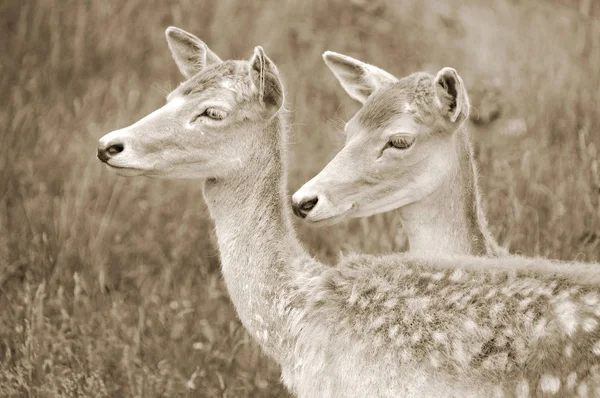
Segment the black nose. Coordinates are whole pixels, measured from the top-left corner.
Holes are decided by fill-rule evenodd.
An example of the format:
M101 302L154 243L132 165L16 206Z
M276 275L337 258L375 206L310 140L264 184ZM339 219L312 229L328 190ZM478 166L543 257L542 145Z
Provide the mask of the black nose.
M98 148L97 153L97 158L103 162L107 162L110 158L123 151L124 149L124 145L119 143L115 144L113 144L105 148Z
M315 207L318 201L318 196L313 198L308 198L304 199L298 203L294 202L292 205L292 209L295 215L301 218L305 218L308 213Z

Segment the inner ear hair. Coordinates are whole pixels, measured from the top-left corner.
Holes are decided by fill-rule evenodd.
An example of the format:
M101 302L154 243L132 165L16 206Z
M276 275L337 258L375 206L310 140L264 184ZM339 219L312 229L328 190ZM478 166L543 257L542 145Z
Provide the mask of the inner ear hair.
M450 96L449 111L454 111L456 107L456 102L458 93L456 87L456 81L453 75L444 75L439 79L438 83L444 90Z
M451 122L462 121L467 120L469 113L469 101L463 81L456 71L456 70L450 67L445 67L439 71L435 79L434 83L436 87L435 91L439 104L443 112L448 114Z
M265 63L266 65L264 50L260 47L255 48L255 56L254 61L252 64L252 69L258 73L258 79L259 101L262 104L264 104L265 86Z
M270 59L266 55L262 47L258 46L255 49L254 54L251 60L251 77L258 90L260 103L266 107L279 109L283 103L283 92L278 72L276 67Z

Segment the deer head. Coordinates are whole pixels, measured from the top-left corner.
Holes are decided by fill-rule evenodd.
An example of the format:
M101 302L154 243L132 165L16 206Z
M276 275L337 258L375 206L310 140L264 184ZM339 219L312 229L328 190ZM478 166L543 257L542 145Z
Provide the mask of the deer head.
M332 223L347 217L362 217L402 207L420 200L427 196L448 178L448 174L456 170L453 140L456 132L468 118L469 104L463 81L455 70L447 67L440 70L436 77L426 73L418 73L399 79L376 67L344 55L327 51L324 55L325 62L350 96L364 105L345 126L346 143L343 148L323 170L294 194L292 200L295 214L311 222L323 222Z
M256 47L252 58L242 61L223 61L195 36L175 27L169 27L166 31L166 38L175 62L186 79L180 86L168 95L166 105L130 126L107 134L99 140L97 156L110 169L118 174L126 176L142 175L163 178L225 178L239 172L245 168L256 144L256 134L273 119L283 104L283 90L276 67L260 47Z

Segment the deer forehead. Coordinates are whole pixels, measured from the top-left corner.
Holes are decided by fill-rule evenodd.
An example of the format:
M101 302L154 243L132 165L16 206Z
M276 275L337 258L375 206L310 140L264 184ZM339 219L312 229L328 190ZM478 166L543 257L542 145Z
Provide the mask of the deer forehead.
M386 120L366 122L358 118L349 122L346 128L347 134L347 143L351 140L358 142L359 140L363 144L366 142L373 142L381 138L387 139L392 135L400 133L416 135L420 134L423 129L410 112L402 111L398 111L394 117L390 117ZM399 108L404 108L410 106L407 104Z
M358 114L357 121L359 125L368 130L375 130L384 128L392 122L402 116L407 114L406 109L410 101L410 97L403 90L396 90L395 85L390 87L384 87L370 97Z
M226 89L244 95L251 95L253 91L253 87L249 78L248 63L245 61L227 61L210 67L209 67L181 84L171 95L176 96L186 96L214 89Z
M405 120L424 121L424 116L431 112L431 106L434 100L433 81L433 76L425 73L416 73L381 88L370 97L357 116L358 123L366 129L371 130L385 128L401 119Z
M162 108L174 112L181 110L186 110L190 111L197 108L199 105L203 104L206 106L218 106L229 112L233 109L238 101L237 94L234 90L222 88L221 86L208 89L204 91L193 94L184 95L180 93L171 93L167 99L167 104Z

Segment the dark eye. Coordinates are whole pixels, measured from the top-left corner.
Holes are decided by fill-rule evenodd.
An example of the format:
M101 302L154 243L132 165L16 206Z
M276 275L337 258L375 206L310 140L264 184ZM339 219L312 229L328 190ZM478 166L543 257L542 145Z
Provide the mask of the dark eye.
M388 145L389 147L393 147L397 149L406 149L410 148L413 144L415 140L416 139L412 136L407 135L403 134L398 134L391 137L390 138Z
M227 115L227 113L223 110L211 107L209 107L200 115L197 117L206 117L210 119L219 121L224 119Z

